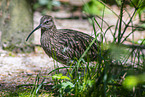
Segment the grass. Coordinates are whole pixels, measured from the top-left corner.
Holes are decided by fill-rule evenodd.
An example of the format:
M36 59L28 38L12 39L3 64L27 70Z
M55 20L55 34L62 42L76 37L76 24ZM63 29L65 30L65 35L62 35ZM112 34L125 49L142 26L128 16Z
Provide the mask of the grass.
M37 75L33 84L29 85L32 88L26 88L25 91L21 91L21 89L15 93L9 94L9 96L15 96L26 97L33 97L37 96L39 97L44 96L42 97L57 96L62 97L66 96L67 97L71 96L78 97L89 97L87 96L96 97L127 97L134 96L141 97L145 96L145 89L144 85L145 81L144 75L145 65L145 60L144 52L142 47L144 42L144 39L140 44L136 45L132 44L131 46L129 45L124 45L124 42L127 41L128 37L133 34L136 30L133 23L133 19L136 13L140 8L138 6L134 6L135 11L131 14L124 8L125 0L122 0L122 2L120 6L120 15L116 14L118 18L116 25L108 25L105 21L104 18L104 12L100 18L102 21L101 25L97 22L96 18L91 18L92 22L92 25L94 29L95 38L94 39L81 57L76 64L77 65L65 67L60 67L56 66L56 68L50 72L49 71L48 76L41 76ZM99 61L95 63L87 63L83 61L83 57L87 54L88 51L91 46L95 41L95 40L99 38L100 38L102 44L100 48L102 50L99 55ZM113 39L111 43L106 41L105 37L109 30L110 31L112 32ZM129 19L126 23L123 19L123 17L124 13L128 13ZM110 53L106 56L105 57L103 53L105 49L109 49ZM112 11L114 14L115 12L109 8L106 4L101 1L100 2L105 5L104 6L104 11L106 7ZM130 33L129 34L125 36L124 34L125 34L128 28L132 29ZM102 30L104 24L107 24L108 28L104 31ZM44 82L44 81L49 78L53 79L52 80L52 81L45 83ZM66 70L67 72L66 74L62 74L59 70ZM97 32L95 26L97 25L101 32ZM112 27L116 28L115 29L113 33L112 31ZM23 86L18 87L24 89L25 83ZM50 87L48 90L44 88L46 87ZM131 0L130 1L130 3L134 3Z

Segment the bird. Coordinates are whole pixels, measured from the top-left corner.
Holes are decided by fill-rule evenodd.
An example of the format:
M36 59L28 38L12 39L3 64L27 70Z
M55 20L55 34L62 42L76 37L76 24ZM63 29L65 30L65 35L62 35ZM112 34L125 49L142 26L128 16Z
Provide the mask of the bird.
M81 56L85 51L91 42L93 41L94 37L91 36L82 32L70 29L57 29L57 28L53 20L53 17L49 15L44 15L40 20L40 24L30 33L26 39L27 42L29 38L37 29L41 28L41 36L40 40L41 46L45 52L48 56L53 58L55 60L66 65L74 64ZM100 48L100 41L96 40L92 45L88 51L88 52L83 58L86 62L89 61L89 62L97 60L98 56L99 56Z

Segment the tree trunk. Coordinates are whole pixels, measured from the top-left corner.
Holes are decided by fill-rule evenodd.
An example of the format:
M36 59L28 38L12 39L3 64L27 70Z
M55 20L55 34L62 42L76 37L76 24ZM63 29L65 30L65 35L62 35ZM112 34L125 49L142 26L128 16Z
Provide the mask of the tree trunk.
M28 34L32 31L33 27L33 15L32 8L31 8L29 0L1 0L0 3L0 32L2 32L1 39L1 45L3 49L11 50L17 52L30 52L34 50L34 47L30 46L31 43L32 45L33 35L27 43L26 42L25 40Z

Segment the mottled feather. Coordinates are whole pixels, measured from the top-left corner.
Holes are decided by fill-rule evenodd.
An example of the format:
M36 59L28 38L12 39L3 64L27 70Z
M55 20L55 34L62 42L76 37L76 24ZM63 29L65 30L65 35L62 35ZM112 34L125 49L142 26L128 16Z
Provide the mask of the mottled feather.
M40 21L40 25L30 33L30 34L27 38L27 40L32 33L39 28L41 28L41 45L44 50L48 56L52 57L53 58L59 62L66 64L68 64L72 62L76 57L78 60L85 51L94 38L91 36L82 32L74 30L68 29L57 29L53 21L53 18L50 16L46 15L42 17ZM99 51L98 47L100 44L97 40L91 47L88 52L86 56L85 55L84 60L87 60L88 57L90 62L91 61L97 60L98 53L100 50Z

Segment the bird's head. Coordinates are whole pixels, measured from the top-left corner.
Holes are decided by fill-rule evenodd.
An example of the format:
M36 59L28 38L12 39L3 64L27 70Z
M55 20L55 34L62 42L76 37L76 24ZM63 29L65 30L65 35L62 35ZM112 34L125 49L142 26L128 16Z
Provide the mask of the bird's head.
M40 21L40 25L41 29L45 29L44 30L52 28L54 25L53 19L52 16L51 16L46 15L42 17Z
M34 32L38 29L40 28L44 30L51 29L54 25L53 18L50 16L46 15L42 17L40 21L40 23L28 36L26 40L27 41L32 34Z

